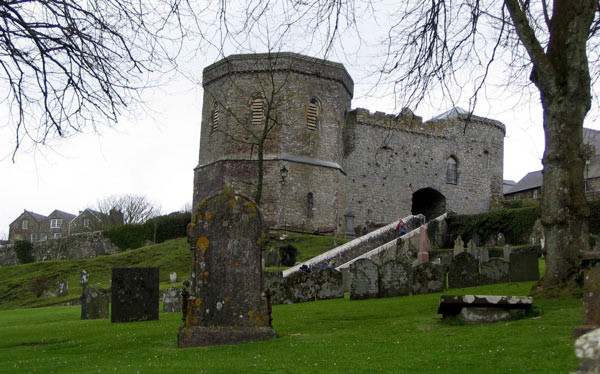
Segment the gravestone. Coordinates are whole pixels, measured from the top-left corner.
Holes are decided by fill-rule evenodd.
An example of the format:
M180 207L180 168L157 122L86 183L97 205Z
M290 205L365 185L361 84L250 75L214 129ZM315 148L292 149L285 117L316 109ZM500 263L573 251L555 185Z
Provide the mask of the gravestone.
M502 258L492 258L488 261L480 264L482 280L482 284L486 284L505 283L509 282L509 262Z
M477 247L474 241L473 240L469 240L469 241L467 244L467 253L468 253L476 259L478 259L478 252Z
M379 297L392 297L408 295L410 294L411 286L411 265L394 260L390 260L379 267Z
M502 233L498 233L496 236L496 246L501 247L502 247L506 244L506 240L504 234Z
M419 234L419 252L417 257L419 265L426 262L429 262L429 255L427 251L427 234L426 225L425 227L424 225L420 227Z
M80 285L81 285L84 290L89 283L89 276L88 272L84 269L80 271Z
M108 318L109 314L109 298L106 291L90 286L86 286L83 291L81 298L81 319L97 319Z
M182 298L181 289L177 287L172 287L163 291L163 312L168 313L178 312L182 312Z
M178 346L183 347L241 343L274 338L276 334L270 326L270 317L268 308L267 297L263 290L262 251L260 246L265 235L262 215L255 203L245 196L236 193L229 187L221 192L201 201L195 209L188 227L188 238L192 252L192 283L185 323L180 328L178 334Z
M587 333L579 337L574 344L575 355L579 360L578 370L572 374L596 374L600 373L600 327Z
M316 299L316 287L314 274L301 271L297 271L284 278L283 281L284 303L295 303L313 301Z
M481 284L481 278L479 272L479 263L472 255L466 252L464 252L454 257L448 272L448 288L461 288L477 286Z
M600 253L596 252L583 253L581 263L584 270L583 276L584 280L583 293L583 313L582 324L574 330L573 336L577 337L592 330L600 328Z
M378 270L377 265L368 259L358 259L349 266L349 270L351 275L350 284L350 300L373 298L378 297Z
M515 251L510 254L510 264L509 269L511 282L538 281L540 277L539 270L538 257L536 253L528 252L521 252Z
M329 268L313 273L315 287L315 298L318 300L324 300L344 297L344 285L342 273L332 268Z
M264 285L265 291L269 290L271 293L271 301L272 305L276 305L284 303L284 294L283 279L282 272L264 272Z
M276 248L271 248L267 253L265 264L266 267L275 267L279 266L279 259L277 250L274 249Z
M512 248L509 244L506 244L503 248L503 257L508 260L510 259L510 254L511 254L513 249Z
M141 267L139 268L112 268L112 274L111 285L112 289L111 312L111 322L132 322L152 320L157 320L159 317L159 267Z
M412 290L413 295L437 292L442 292L446 287L446 273L441 265L437 265L432 263L424 263L418 265L412 269L413 273Z
M477 257L480 263L483 263L489 261L490 258L489 253L489 249L486 247L481 247L483 248L479 248L478 253L478 257Z
M480 235L476 232L471 235L471 239L475 244L477 246L481 246L482 242Z
M464 243L460 235L459 235L455 241L454 244L454 256L455 256L463 252L464 252Z
M177 273L175 272L173 272L169 274L169 282L172 283L176 283L177 281Z
M67 279L62 279L57 282L57 296L68 296L69 287Z

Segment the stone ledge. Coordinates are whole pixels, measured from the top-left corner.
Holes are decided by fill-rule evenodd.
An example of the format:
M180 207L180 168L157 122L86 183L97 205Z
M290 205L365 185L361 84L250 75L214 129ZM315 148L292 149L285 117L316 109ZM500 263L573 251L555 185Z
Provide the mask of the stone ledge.
M221 345L227 345L245 343L256 341L268 340L276 337L275 331L270 327L233 327L213 326L209 327L201 326L184 326L179 329L178 338L178 347L182 348L185 347L206 346Z

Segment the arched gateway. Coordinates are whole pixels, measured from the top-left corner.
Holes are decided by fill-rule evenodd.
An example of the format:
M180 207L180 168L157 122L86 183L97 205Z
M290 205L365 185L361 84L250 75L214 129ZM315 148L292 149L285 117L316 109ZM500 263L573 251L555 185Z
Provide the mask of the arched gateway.
M411 212L413 215L422 214L426 217L426 221L433 219L446 212L446 197L438 191L432 188L423 188L413 193L412 198L412 205Z

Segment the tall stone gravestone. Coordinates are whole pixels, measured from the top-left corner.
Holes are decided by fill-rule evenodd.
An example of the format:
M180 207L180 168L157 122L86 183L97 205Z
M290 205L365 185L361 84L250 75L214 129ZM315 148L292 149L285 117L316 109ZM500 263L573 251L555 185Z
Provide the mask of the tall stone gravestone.
M159 267L141 267L139 268L113 268L111 285L112 289L111 322L132 322L152 320L157 320L159 317Z
M279 266L279 258L277 250L275 248L271 248L267 253L265 264L266 267L274 267Z
M181 289L177 287L172 287L167 289L163 293L163 312L167 313L180 312L182 311L182 300Z
M509 262L502 258L492 258L488 261L480 263L482 279L482 283L485 284L505 283L509 282Z
M475 259L478 259L478 252L477 247L474 241L473 240L469 240L469 241L467 244L467 253L471 254Z
M307 273L303 271L298 271L291 274L283 279L284 299L284 303L295 303L313 301L316 299L316 287L314 273Z
M379 267L379 297L392 297L409 295L411 288L411 265L399 261L393 260L385 263Z
M315 284L316 288L315 297L318 300L324 300L344 297L344 291L343 276L341 272L331 268L326 268L328 269L321 270L315 273Z
M351 264L349 270L351 275L350 286L350 300L360 299L375 298L378 296L378 270L377 265L368 259L359 259Z
M540 277L539 270L538 257L536 253L530 252L523 252L515 251L510 254L510 282L538 281Z
M81 298L81 319L99 319L108 318L109 312L109 298L106 291L89 286L84 288Z
M69 287L68 280L66 279L62 279L58 281L57 282L57 296L61 297L62 296L68 296Z
M241 343L274 338L276 334L271 327L266 296L263 292L262 252L259 244L264 234L262 216L256 204L246 197L235 193L231 188L225 190L201 202L195 210L188 228L188 240L191 244L192 256L192 283L185 323L178 331L178 347L200 346Z
M479 272L479 263L472 255L466 252L464 252L454 257L448 272L448 288L461 288L477 286L481 284L481 278Z
M446 273L444 269L441 265L430 263L423 263L413 268L413 272L412 291L413 295L430 293L443 291L446 287Z
M455 256L463 252L464 252L464 243L460 235L456 238L456 239L454 243L454 256Z

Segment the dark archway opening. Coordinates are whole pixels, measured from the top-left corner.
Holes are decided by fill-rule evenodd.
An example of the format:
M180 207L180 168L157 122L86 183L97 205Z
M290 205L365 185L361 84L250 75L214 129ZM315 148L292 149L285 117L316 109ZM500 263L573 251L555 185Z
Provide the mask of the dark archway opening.
M423 188L412 194L412 205L411 212L413 215L422 214L426 217L426 221L429 221L446 212L446 198L437 190L430 188Z

